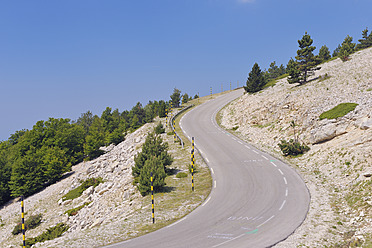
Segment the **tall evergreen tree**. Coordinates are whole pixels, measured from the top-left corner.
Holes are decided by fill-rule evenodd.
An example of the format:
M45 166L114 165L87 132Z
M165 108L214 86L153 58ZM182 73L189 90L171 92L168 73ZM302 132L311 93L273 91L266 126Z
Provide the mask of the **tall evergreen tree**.
M320 58L321 62L324 62L330 59L331 57L330 52L327 46L325 45L324 45L320 48L319 53L319 60Z
M292 58L291 58L288 63L287 66L286 71L289 75L289 78L288 76L287 80L290 84L299 83L300 81L301 72L300 71L298 67L298 63Z
M266 82L265 81L264 75L259 66L258 63L255 63L252 68L251 72L250 72L246 83L246 87L245 85L244 88L248 93L253 93L262 90L265 85Z
M333 59L335 57L338 57L340 52L341 47L340 43L333 52L332 55Z
M174 89L173 93L170 97L172 101L172 107L175 108L179 107L180 105L181 95L181 91L179 89L175 88Z
M368 36L368 28L366 28L366 29L362 31L362 39L358 40L359 42L359 43L356 47L357 51L358 50L370 47L372 46L372 31Z
M345 61L349 60L349 55L353 53L355 49L355 43L352 43L353 38L348 35L347 36L344 40L341 45L340 51L338 56L342 59L341 60L345 62Z
M300 48L297 52L297 56L295 57L297 61L298 65L298 66L299 71L300 69L301 75L299 83L302 84L306 83L308 78L312 73L313 75L313 71L320 69L319 67L315 67L317 63L316 58L313 53L313 52L316 48L317 47L313 46L312 47L313 41L310 36L306 31L301 40L298 40L299 48Z

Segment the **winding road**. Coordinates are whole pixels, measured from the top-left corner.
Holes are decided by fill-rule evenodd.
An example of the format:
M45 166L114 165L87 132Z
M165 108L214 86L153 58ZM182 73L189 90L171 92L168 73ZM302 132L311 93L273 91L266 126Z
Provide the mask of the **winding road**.
M180 121L180 125L186 136L195 138L195 144L210 167L213 179L212 191L206 201L194 211L182 219L162 229L134 239L108 246L118 248L140 247L179 248L186 247L201 248L230 247L234 248L259 247L270 247L283 240L293 233L306 217L310 201L310 197L307 187L295 170L281 161L255 148L222 129L217 124L215 118L218 111L229 102L243 94L243 90L236 90L202 104L188 112Z

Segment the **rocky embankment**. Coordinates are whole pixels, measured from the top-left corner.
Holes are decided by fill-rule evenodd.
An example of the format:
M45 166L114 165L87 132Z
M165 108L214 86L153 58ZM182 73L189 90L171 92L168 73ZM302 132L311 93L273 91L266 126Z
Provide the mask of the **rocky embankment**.
M252 95L246 94L221 111L221 124L228 129L236 130L235 132L244 139L280 158L284 159L297 168L307 184L312 197L310 208L306 221L295 233L276 247L297 247L301 245L312 247L359 244L363 243L371 245L372 221L372 198L370 194L371 187L372 159L372 47L352 55L350 60L346 62L337 59L321 65L321 70L317 71L314 79L302 86L288 84L285 78L281 80L274 86ZM312 149L304 155L296 158L284 158L281 154L278 144L281 140L288 140L294 137L294 131L301 141L307 144ZM341 103L358 103L356 109L342 117L330 120L326 119L320 120L319 115ZM290 125L293 120L296 124L295 131Z

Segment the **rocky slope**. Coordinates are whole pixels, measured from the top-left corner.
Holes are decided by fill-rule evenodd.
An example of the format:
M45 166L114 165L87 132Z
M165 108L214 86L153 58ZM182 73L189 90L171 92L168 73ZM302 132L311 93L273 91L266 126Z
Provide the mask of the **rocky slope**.
M312 196L310 210L306 221L292 236L277 247L297 247L301 245L308 247L317 247L326 245L348 247L344 245L367 243L371 245L372 221L372 199L370 195L372 166L372 47L352 55L350 60L346 62L337 59L321 65L321 70L317 71L312 81L302 86L288 84L286 79L279 80L276 85L253 95L246 94L221 111L221 124L228 129L235 130L238 135L260 148L269 152L282 159L286 159L290 163L297 168L307 184ZM294 130L301 140L312 149L300 158L284 158L281 154L278 144L282 140L288 140L294 137ZM356 109L343 117L330 120L319 120L320 114L344 102L358 103ZM290 125L292 120L296 125L295 131Z

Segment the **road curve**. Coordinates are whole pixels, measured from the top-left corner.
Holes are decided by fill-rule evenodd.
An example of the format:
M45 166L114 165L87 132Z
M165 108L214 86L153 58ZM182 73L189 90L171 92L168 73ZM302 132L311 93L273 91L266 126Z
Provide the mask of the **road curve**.
M305 219L309 206L310 196L305 184L299 175L288 165L246 143L218 127L215 118L217 112L230 101L242 95L243 90L237 90L200 105L186 114L180 121L180 125L187 137L195 137L196 146L202 154L211 170L213 181L212 192L203 204L187 216L171 225L146 235L130 240L112 245L106 247L144 247L179 248L186 247L201 248L230 247L234 248L259 247L270 247L287 238ZM197 191L197 180L195 186Z

